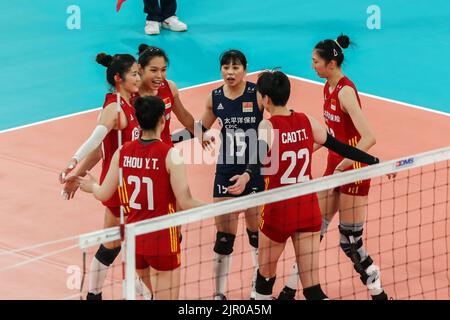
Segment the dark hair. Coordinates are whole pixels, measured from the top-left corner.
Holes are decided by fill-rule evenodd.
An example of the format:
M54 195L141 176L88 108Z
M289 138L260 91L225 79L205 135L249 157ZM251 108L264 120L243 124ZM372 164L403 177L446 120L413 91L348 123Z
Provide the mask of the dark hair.
M245 71L247 68L247 60L245 56L241 51L232 49L226 51L221 54L219 59L221 68L224 65L232 63L235 64L242 64Z
M136 61L132 55L128 54L117 54L113 56L109 55L105 53L99 53L96 57L96 62L106 67L107 67L106 76L107 74L107 81L111 86L115 87L116 83L114 77L117 73L121 77L119 78L124 79L125 75L130 69Z
M258 75L258 79L256 85L257 91L263 96L269 96L273 104L279 106L285 106L289 100L290 94L290 82L287 76L283 72L279 71L265 71Z
M315 47L315 49L321 58L325 60L328 63L335 59L338 67L343 63L344 59L343 49L347 49L350 44L350 40L348 36L342 34L335 40L327 39L319 42Z
M137 120L142 130L154 130L157 124L160 119L164 114L165 109L165 105L161 98L154 96L146 96L142 97L139 97L135 100L134 105Z
M140 46L139 44L138 52L139 56L138 61L139 65L143 68L145 68L154 57L162 57L166 60L166 64L169 64L169 60L167 55L163 50L159 48L154 46L150 46L145 44L141 44Z

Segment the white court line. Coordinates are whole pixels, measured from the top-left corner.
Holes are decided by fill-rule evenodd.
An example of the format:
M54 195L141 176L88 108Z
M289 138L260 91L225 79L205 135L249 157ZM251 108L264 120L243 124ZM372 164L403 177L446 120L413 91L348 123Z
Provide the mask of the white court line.
M446 116L450 116L450 113L448 113L436 110L426 107L416 105L407 103L400 101L382 97L362 92L358 91L358 94L364 96L377 99L379 100L397 104L412 108L430 112ZM317 85L324 86L324 83L304 78L288 74L287 73L288 77L309 83Z
M53 118L28 124L3 130L0 130L0 134L9 132L30 127L51 122L92 112L100 110L100 107L87 110ZM401 105L408 107L430 112L446 116L450 116L450 114L445 112L439 111L429 108L407 103L401 101L385 98L378 96L362 92L358 92L360 95L369 97L384 101ZM179 91L183 91L208 85L215 83L221 82L224 80L220 79L221 80L216 80L179 89ZM287 75L291 78L299 80L305 82L317 85L323 86L325 84L320 82L288 74ZM259 73L264 70L259 71L251 72L246 75L251 75Z

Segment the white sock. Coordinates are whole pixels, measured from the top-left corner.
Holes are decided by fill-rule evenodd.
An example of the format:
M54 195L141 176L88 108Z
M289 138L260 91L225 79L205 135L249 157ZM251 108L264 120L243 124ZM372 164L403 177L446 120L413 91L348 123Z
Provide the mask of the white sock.
M286 286L294 290L296 290L298 289L298 285L299 277L297 263L294 263L293 268L292 266L291 272L286 283Z
M215 294L224 294L226 288L227 280L228 275L231 263L231 254L229 255L223 255L215 253L214 262L215 285L216 290Z
M98 294L102 292L103 285L107 275L107 272L109 267L103 264L94 256L91 263L89 275L89 286L88 291L89 293Z
M256 292L256 296L255 300L272 300L272 295L265 295L257 293Z
M367 282L367 287L371 295L376 295L380 294L384 291L383 290L381 286L380 270L378 266L374 264L371 264L365 271L369 276L369 278Z
M251 251L254 269L253 277L252 282L252 286L250 296L251 299L256 299L256 291L255 287L256 283L257 273L259 267L258 258L258 249L253 247L251 247Z
M136 275L135 280L135 284L136 296L141 297L143 297L144 300L151 300L153 299L151 291L148 288L140 277Z

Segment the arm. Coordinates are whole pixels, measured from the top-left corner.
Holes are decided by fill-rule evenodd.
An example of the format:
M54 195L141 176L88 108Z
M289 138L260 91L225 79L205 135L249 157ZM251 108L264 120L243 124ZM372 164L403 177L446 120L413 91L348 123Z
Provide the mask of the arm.
M101 201L105 201L111 198L117 188L119 184L119 159L120 149L117 149L111 161L109 169L103 182L100 186L93 177L87 171L88 178L79 178L80 188L84 191L89 193L93 193L95 198Z
M354 125L361 136L360 140L355 147L363 151L367 152L376 142L375 136L365 116L360 107L354 89L346 85L339 93L339 100L341 107L344 112L348 113L351 118ZM350 166L354 162L349 159L344 159L337 167L344 169Z
M184 106L179 96L179 92L176 85L173 81L168 80L169 85L174 98L174 104L172 108L173 111L176 116L183 126L189 130L190 132L194 134L194 119L192 115Z
M201 119L201 129L203 133L210 129L216 118L212 110L212 97L210 93L207 101L205 110ZM175 143L191 139L195 136L186 128L173 134L172 135L172 142ZM214 141L210 137L203 134L202 141L203 146L205 147L205 144L209 144L209 140ZM197 121L196 125L200 125Z
M68 200L73 198L79 186L78 178L79 176L84 177L87 171L89 171L98 163L102 156L101 148L97 147L94 151L89 154L88 155L81 164L82 165L78 166L73 175L65 179L64 187L61 193L63 199Z
M80 162L90 153L96 149L101 143L106 136L111 130L117 126L117 116L116 103L111 103L103 109L101 113L96 127L89 138L85 141L75 153L69 162L64 170L60 172L59 179L61 183L64 183L66 177L77 165ZM121 118L122 122L122 127L126 127L126 118ZM123 117L122 112L120 117Z
M193 198L191 194L186 175L185 166L183 162L183 159L178 150L173 147L169 152L166 158L166 166L170 176L170 182L177 201L183 210L189 209L201 206L207 204Z
M236 181L234 185L233 185L228 188L228 192L235 195L241 194L245 189L247 184L250 180L252 176L258 172L261 166L261 160L265 158L268 152L271 148L273 143L273 127L270 121L266 120L262 120L259 125L258 130L258 151L257 151L249 156L249 162L247 165L245 172L240 175L236 175L231 178L230 181Z
M336 139L327 133L326 129L319 124L314 118L308 116L312 129L315 143L322 145L329 149L334 151L344 157L360 162L370 164L374 164L379 163L379 159L367 153L356 148L341 142ZM343 171L346 167L339 166L335 169L338 171Z

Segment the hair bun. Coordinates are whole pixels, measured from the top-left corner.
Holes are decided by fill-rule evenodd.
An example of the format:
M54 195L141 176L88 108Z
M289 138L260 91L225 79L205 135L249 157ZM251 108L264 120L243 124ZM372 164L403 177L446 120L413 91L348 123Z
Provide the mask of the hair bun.
M111 63L113 58L112 56L102 52L102 53L97 54L96 58L96 62L108 68Z
M343 50L349 47L350 41L349 37L345 35L341 34L336 40Z
M145 44L140 44L138 48L138 54L141 55L148 47L149 49L149 45Z

